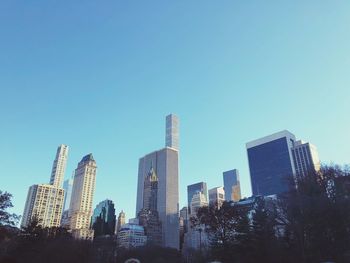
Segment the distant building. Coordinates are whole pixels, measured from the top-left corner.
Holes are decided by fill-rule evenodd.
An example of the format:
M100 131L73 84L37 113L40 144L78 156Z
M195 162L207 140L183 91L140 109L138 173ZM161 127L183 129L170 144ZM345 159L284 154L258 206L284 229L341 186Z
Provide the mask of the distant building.
M304 142L300 140L301 141L296 141L292 149L293 158L294 162L295 170L297 176L305 176L311 173L311 174L316 172L320 170L320 166L321 167L317 149L316 146L313 145L307 142Z
M199 191L197 191L193 196L191 202L191 216L196 216L196 214L199 208L201 207L208 206L208 202L207 199L203 193Z
M144 229L142 226L134 224L126 224L121 227L121 228L118 234L117 240L118 244L119 247L123 247L127 249L145 246L147 241L147 238L145 234Z
M179 249L179 229L178 210L179 202L178 179L178 142L178 127L177 129L178 122L174 117L171 117L172 121L169 128L169 117L167 117L167 121L166 148L148 154L139 160L138 179L136 211L136 217L143 208L144 202L144 185L145 179L148 175L149 171L153 168L158 178L157 209L162 227L162 246Z
M230 170L223 173L224 188L225 196L225 200L229 202L230 201L238 202L241 198L241 191L240 186L239 171L236 169L232 169L234 170Z
M287 130L279 132L248 143L246 144L247 149L250 175L253 195L264 195L264 196L282 193L288 190L291 182L293 182L295 172L295 168L292 155L292 151L295 141L295 136Z
M44 227L59 227L61 223L61 219L65 195L64 190L62 187L62 181L64 177L66 163L68 156L68 146L62 144L58 147L51 174L50 180L50 184L37 184L33 185L29 188L21 224L21 227L27 227L34 218L38 221L38 224Z
M64 191L62 188L58 188L52 185L42 184L35 184L37 185L32 185L29 189L26 202L22 220L21 227L27 227L34 218L38 220L38 224L44 227L59 227L61 223L62 210L63 206L64 195Z
M122 228L120 227L126 223L125 218L125 212L122 210L119 214L117 222L115 234L117 235L119 231Z
M138 214L139 224L144 227L145 233L147 237L147 242L152 245L158 246L162 246L162 224L159 218L159 215L157 209L158 182L158 178L152 166L149 172L147 177L145 178L143 195L144 193L143 204L143 208Z
M179 150L179 120L177 116L173 114L169 114L171 115L166 116L166 147L172 148L178 150Z
M189 214L191 214L191 202L193 197L198 191L202 193L205 197L208 202L208 197L207 184L204 182L200 182L198 183L197 183L187 186L188 207Z
M216 187L209 190L209 204L212 205L217 206L215 207L221 208L222 205L225 200L225 195L224 188L222 187Z
M80 239L93 239L93 230L90 229L92 212L93 194L94 196L96 174L97 166L92 154L88 154L82 158L78 165L77 169L75 171L72 193L71 201L69 210L70 228L74 237Z
M91 223L91 227L94 231L94 237L109 235L114 235L116 222L116 218L114 205L113 201L109 200L104 200L98 204L94 210Z
M73 184L74 174L72 177L64 181L63 186L63 188L65 192L64 202L63 211L68 210L69 208L71 196Z
M54 160L50 181L50 185L52 185L56 187L62 187L62 185L66 168L66 164L68 157L69 146L63 145L63 144L58 147L55 160Z

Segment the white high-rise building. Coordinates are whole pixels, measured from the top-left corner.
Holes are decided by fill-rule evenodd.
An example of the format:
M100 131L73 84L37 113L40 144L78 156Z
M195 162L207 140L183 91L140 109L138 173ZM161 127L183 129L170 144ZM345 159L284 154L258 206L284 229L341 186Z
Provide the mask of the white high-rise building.
M44 227L56 227L60 226L63 207L64 202L65 192L62 186L68 153L68 146L64 145L59 145L54 162L51 175L50 184L38 184L32 185L29 189L22 219L21 226L24 227L28 226L34 218L38 221L38 224Z
M201 207L208 206L208 202L205 195L202 192L198 191L193 196L191 202L191 216L196 216L196 214L199 208Z
M171 115L166 116L166 147L169 147L174 149L179 150L179 120L177 116L173 114L169 114Z
M63 144L58 147L55 160L54 161L50 180L50 184L55 186L58 187L62 187L62 183L63 183L66 166L67 161L68 157L68 153L69 147Z
M35 184L37 185L32 185L29 189L26 202L22 220L21 227L25 227L29 225L31 221L35 218L42 227L59 227L61 222L61 218L64 198L64 191L62 188L58 188L52 185L44 184Z
M209 203L210 205L214 205L219 208L220 208L225 200L225 192L223 187L216 187L209 190Z
M294 146L292 149L294 164L297 176L305 176L311 173L319 171L321 167L317 149L314 145L311 144L300 140L295 142Z
M82 158L78 165L77 169L75 171L71 200L70 204L69 213L70 228L74 237L81 239L93 239L93 230L90 229L91 218L93 210L92 210L94 190L95 190L95 181L97 166L92 154L88 154Z

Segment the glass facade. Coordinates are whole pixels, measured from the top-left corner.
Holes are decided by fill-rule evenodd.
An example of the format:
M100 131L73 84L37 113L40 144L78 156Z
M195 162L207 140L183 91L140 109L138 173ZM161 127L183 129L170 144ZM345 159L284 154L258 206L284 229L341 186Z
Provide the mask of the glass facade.
M116 222L116 218L114 204L111 200L106 200L99 203L94 210L94 211L91 222L92 226L92 229L94 229L94 237L100 236L103 235L114 235Z
M205 182L201 182L199 183L193 184L188 186L187 188L188 202L188 211L190 215L191 213L191 202L193 197L197 192L201 192L205 197L208 202L208 196L207 185Z
M249 148L247 148L249 165L251 179L252 191L253 195L269 195L278 194L287 191L293 178L293 168L290 145L294 142L287 137L283 137Z
M239 175L239 171L236 169L234 169L229 171L223 172L224 189L225 193L225 200L228 201L233 201L237 202L241 199L240 186Z

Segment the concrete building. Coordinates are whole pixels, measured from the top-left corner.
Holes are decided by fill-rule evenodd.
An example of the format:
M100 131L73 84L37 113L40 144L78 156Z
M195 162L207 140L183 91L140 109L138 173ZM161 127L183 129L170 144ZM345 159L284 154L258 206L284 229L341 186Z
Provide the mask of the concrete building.
M152 168L158 177L157 209L162 226L162 246L179 249L179 222L178 215L179 209L178 172L178 145L175 144L176 140L173 138L166 141L167 147L146 155L139 160L138 179L136 211L136 217L143 208L145 195L144 194L144 185L145 179L148 175L149 172ZM169 135L165 138L171 137L177 134L171 131L175 128L169 129ZM174 143L169 144L169 140Z
M54 185L56 187L62 187L62 185L66 168L66 165L68 157L68 153L69 147L66 145L64 145L63 144L58 147L55 160L54 160L50 181L50 185Z
M126 224L121 227L121 228L118 234L117 240L118 244L119 247L123 247L127 249L145 246L147 241L147 238L145 234L144 229L142 226L134 224Z
M114 235L115 231L116 221L115 209L113 201L107 199L99 203L94 210L91 223L91 227L94 231L94 238L98 237L99 236Z
M188 207L189 213L190 215L191 213L191 202L193 197L198 191L202 193L205 197L208 203L208 197L207 184L204 182L200 182L198 183L197 183L187 186Z
M169 114L171 115L166 116L166 147L172 148L178 150L179 150L179 120L177 116L173 114Z
M294 162L295 170L297 176L305 176L311 173L313 173L319 171L321 166L320 161L318 154L317 147L307 142L304 142L300 140L295 142L294 146L292 148L292 153Z
M225 195L224 188L222 187L216 187L209 190L209 204L212 205L217 206L215 207L221 208L222 205L225 200Z
M234 169L224 172L223 173L224 188L225 196L225 200L229 202L230 201L238 202L241 198L241 191L240 186L239 171L236 169Z
M72 194L70 205L69 214L70 228L74 237L80 239L93 239L93 230L90 229L92 212L93 197L95 188L95 183L97 166L92 154L88 154L81 159L75 172L73 185Z
M288 190L291 182L294 180L295 168L292 155L292 149L296 140L294 135L288 131L285 130L250 142L246 144L247 149L249 166L251 181L253 195L262 195L264 196L282 193Z
M64 177L66 163L68 156L68 146L64 145L60 145L57 150L55 159L54 161L50 179L50 184L38 184L32 185L29 189L22 219L21 226L26 227L35 218L42 227L56 227L60 226L64 201L65 194L62 188L62 181Z
M44 184L35 184L37 185L32 185L29 189L26 202L22 220L21 227L25 227L29 225L31 221L35 218L38 220L38 224L44 227L59 227L61 223L62 210L63 206L64 195L64 191L62 188L58 188L52 185Z

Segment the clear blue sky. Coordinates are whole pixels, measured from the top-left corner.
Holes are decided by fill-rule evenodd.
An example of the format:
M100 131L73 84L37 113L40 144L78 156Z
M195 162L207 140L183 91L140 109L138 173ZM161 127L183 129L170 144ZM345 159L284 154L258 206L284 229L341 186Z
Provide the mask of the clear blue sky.
M249 141L287 128L299 138L312 142L317 146L323 162L350 163L350 1L214 1L210 0L192 1L185 0L173 1L19 1L3 0L0 4L0 168L0 189L10 191L14 196L14 212L22 214L28 188L31 184L48 182L57 146L62 143L71 146L66 177L70 176L83 155L92 152L97 162L98 170L94 204L108 197L115 202L117 211L124 209L128 218L133 217L135 208L138 158L164 146L165 114L177 113L181 121L180 184L180 207L186 203L186 185L202 181L207 182L209 188L222 185L222 172L234 168L240 169L243 196L249 196L251 192L245 143Z

